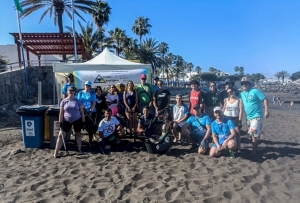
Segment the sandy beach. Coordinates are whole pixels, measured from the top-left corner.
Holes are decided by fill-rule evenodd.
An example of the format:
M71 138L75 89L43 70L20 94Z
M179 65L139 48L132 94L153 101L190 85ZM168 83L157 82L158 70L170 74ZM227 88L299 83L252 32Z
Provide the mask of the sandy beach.
M113 150L111 154L103 154L99 148L86 146L86 141L83 147L84 155L78 155L72 142L67 143L71 155L56 159L52 157L53 151L46 142L42 149L24 149L20 127L0 128L0 202L37 202L41 203L66 202L139 202L147 203L162 202L209 202L213 203L220 202L283 202L288 203L299 202L300 196L300 140L299 136L300 128L299 124L300 104L295 104L292 109L286 104L280 107L270 103L270 118L265 120L263 134L260 138L258 155L254 156L248 155L251 148L250 140L245 133L242 137L242 154L233 159L228 157L212 158L208 156L202 156L190 151L190 146L174 145L171 152L167 155L153 155L147 154L143 143L138 141L135 143L129 138L125 140L123 146L118 150ZM21 148L21 153L14 155L10 155L11 150Z

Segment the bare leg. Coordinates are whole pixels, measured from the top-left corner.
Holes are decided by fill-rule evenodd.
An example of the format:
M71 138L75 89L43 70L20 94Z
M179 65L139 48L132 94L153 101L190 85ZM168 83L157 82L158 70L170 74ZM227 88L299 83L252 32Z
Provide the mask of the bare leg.
M252 136L252 153L251 154L255 155L257 151L257 137Z
M130 134L132 134L132 121L131 123L132 118L132 114L127 112L125 112L127 118L128 126Z
M137 113L133 113L132 115L133 123L133 128L136 133L137 131Z
M81 136L81 132L75 132L76 141L77 143L78 151L81 152L81 143L82 141Z
M62 144L62 139L65 137L66 133L62 131L61 131L58 136L55 149L54 153L54 157L56 157L58 154L61 148L63 143Z

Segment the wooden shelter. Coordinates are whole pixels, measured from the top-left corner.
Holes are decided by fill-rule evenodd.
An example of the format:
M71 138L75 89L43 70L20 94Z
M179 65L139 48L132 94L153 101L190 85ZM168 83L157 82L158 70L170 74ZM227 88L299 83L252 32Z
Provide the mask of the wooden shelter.
M41 64L41 60L40 62L41 55L74 55L74 39L70 33L22 33L23 46L26 51L27 65L30 66L30 62L29 53L30 52L37 56L39 63L39 67ZM86 61L86 54L84 45L81 37L77 36L76 39L77 54L82 55L82 59ZM19 33L10 33L14 38L15 42L17 45L19 65L21 66L22 63L20 47L21 48Z

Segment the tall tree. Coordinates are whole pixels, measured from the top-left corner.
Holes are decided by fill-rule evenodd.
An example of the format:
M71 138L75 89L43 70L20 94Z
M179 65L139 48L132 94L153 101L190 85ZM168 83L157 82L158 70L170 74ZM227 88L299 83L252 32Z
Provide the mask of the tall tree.
M184 71L186 63L182 57L183 56L177 55L175 58L174 65L172 71L174 76L177 83L177 86L179 86L179 78L184 76L185 75Z
M127 39L127 37L125 31L126 30L123 30L118 27L116 27L115 30L111 30L107 32L110 34L109 41L113 42L113 46L112 46L115 50L116 55L119 56L122 51L124 45Z
M191 73L194 67L194 64L192 63L187 63L186 65L187 71L189 71L190 75L190 79L191 77Z
M109 21L109 16L111 12L111 8L109 7L108 3L100 0L97 0L96 3L96 5L92 7L93 10L92 15L94 22L98 28L102 28L105 23L106 25Z
M239 73L242 77L244 74L244 67L240 66L242 67L239 67Z
M297 72L296 72L291 75L290 79L294 81L300 79L300 71L299 71Z
M54 22L55 26L58 25L58 27L59 33L63 33L63 15L64 11L66 13L68 17L72 19L72 10L71 1L69 0L24 0L20 2L20 3L24 11L22 15L21 14L22 18L23 18L29 15L33 12L45 7L46 7L46 9L42 14L39 21L40 23L48 12L50 16L50 19L54 13ZM96 3L92 0L75 0L74 3L74 14L84 21L86 20L78 13L78 11L82 11L84 13L93 13L93 11L92 7L96 5Z
M200 66L197 66L195 69L198 75L201 73L202 69Z
M161 55L162 60L164 60L166 54L168 53L169 49L168 44L164 42L161 42L159 45L159 51ZM166 66L163 66L162 68L163 78L165 78L165 70Z
M165 70L167 77L167 86L169 86L169 82L171 70L172 66L174 63L175 57L172 53L168 53L164 58Z
M104 30L101 28L100 28L95 31L94 32L94 28L93 23L90 23L88 22L85 27L78 21L81 31L80 35L76 31L76 35L78 35L83 39L83 41L85 48L87 60L89 60L93 58L93 56L100 52L99 48L100 48L105 39L104 38ZM72 34L73 30L71 27L67 26L66 25L66 30L67 28Z
M216 73L217 69L213 67L210 67L209 70L210 73Z
M281 73L279 72L275 73L274 75L277 79L278 80L278 84L280 84Z
M146 18L142 16L139 17L135 20L133 25L132 30L135 34L139 36L140 41L140 45L142 42L142 36L146 35L146 34L150 33L150 28L152 27L149 23L149 18Z
M284 79L290 76L290 74L286 71L282 70L284 71L280 71L280 75L282 79L282 85L284 83Z
M236 73L237 75L240 69L238 66L235 66L234 70Z

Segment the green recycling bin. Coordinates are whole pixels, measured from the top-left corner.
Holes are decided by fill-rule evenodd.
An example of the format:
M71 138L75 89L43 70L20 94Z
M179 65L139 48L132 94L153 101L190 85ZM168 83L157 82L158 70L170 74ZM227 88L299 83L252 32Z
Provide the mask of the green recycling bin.
M18 109L17 110L17 114L21 116L22 129L23 143L25 148L39 148L43 145L44 141L44 123L45 113L48 107L44 106L22 106Z

